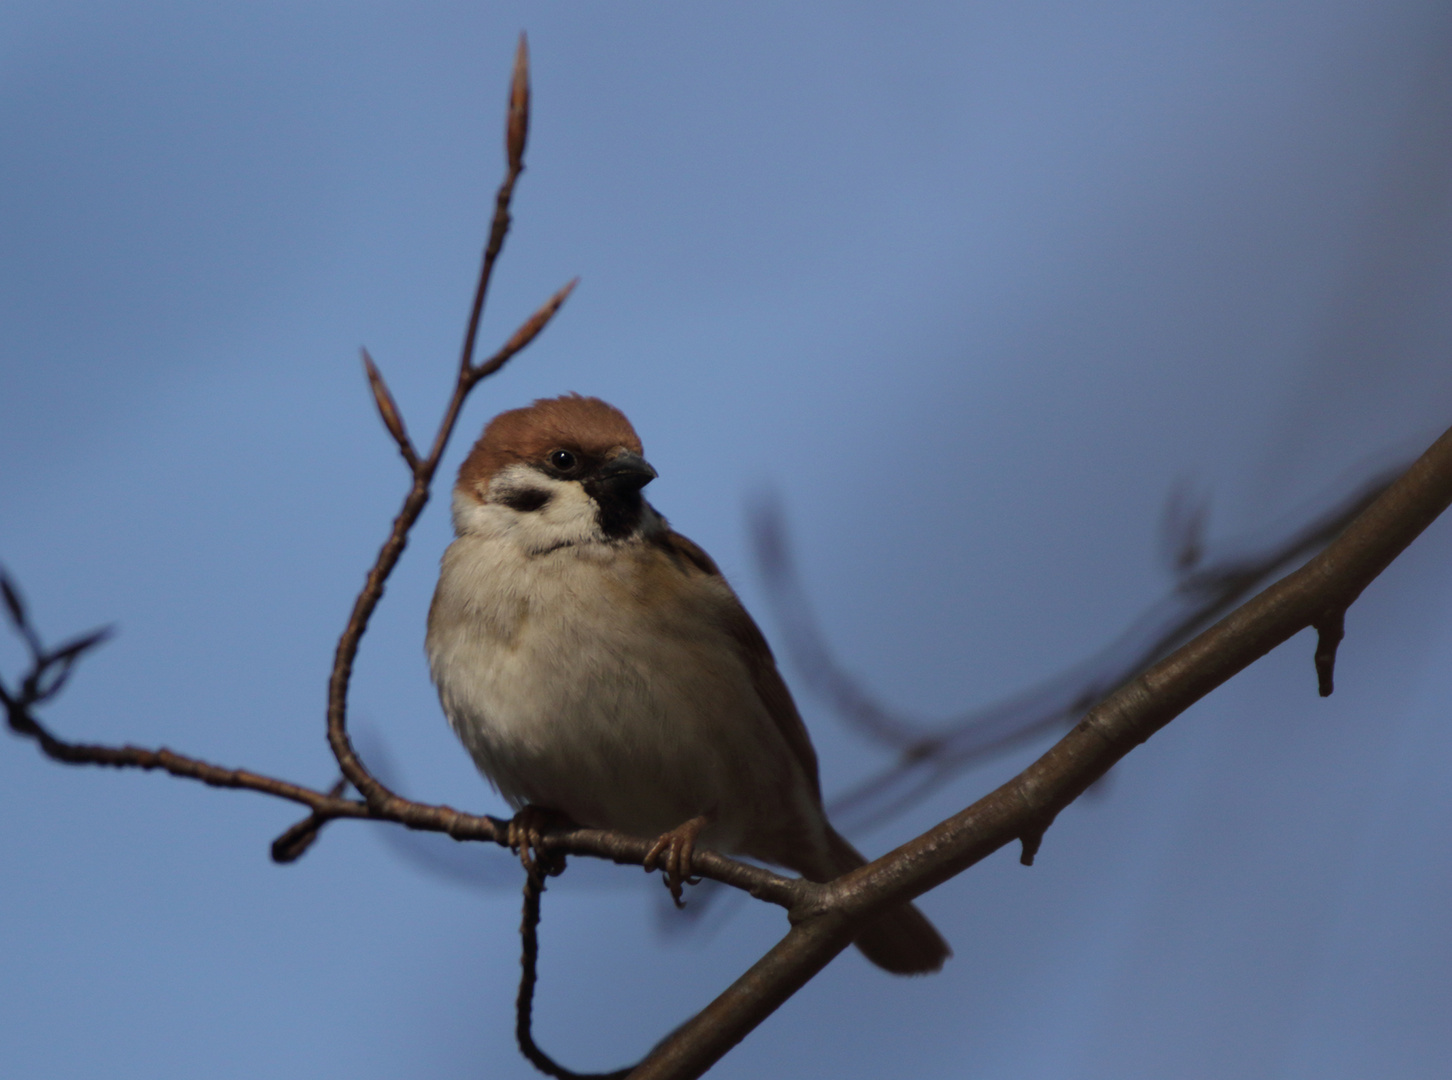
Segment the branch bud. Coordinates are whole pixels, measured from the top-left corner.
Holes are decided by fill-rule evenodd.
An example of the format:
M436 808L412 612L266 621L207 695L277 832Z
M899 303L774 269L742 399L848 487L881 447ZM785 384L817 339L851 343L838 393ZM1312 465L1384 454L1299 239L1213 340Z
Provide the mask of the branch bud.
M579 281L578 277L573 279L552 296L539 310L517 329L501 351L513 354L523 349L541 332L569 296Z
M411 467L416 464L416 456L394 401L379 371L365 347L361 351L362 357L372 393L380 415L388 430L398 445L402 454Z
M517 173L523 169L523 156L528 132L529 114L529 60L526 36L521 32L516 54L509 98L506 140L506 147L510 172Z

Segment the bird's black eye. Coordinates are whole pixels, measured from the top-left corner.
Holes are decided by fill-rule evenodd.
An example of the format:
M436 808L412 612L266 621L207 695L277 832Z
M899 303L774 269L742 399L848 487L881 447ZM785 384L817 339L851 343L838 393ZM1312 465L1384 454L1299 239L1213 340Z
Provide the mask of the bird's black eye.
M568 471L574 468L577 463L575 455L566 450L560 449L552 452L549 457L550 464L555 468L561 471Z

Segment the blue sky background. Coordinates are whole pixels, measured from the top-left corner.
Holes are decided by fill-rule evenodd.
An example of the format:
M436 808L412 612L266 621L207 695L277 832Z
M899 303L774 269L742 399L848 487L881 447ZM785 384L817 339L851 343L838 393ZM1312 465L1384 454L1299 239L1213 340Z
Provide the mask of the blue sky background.
M1214 495L1210 543L1285 520L1452 423L1452 15L1438 2L819 5L21 3L0 12L0 550L51 638L114 621L120 636L86 664L48 720L68 737L159 745L324 786L335 773L321 732L325 677L338 630L406 485L358 371L359 344L379 359L413 431L431 432L443 403L501 160L502 105L515 34L531 33L536 101L529 160L482 340L489 348L567 278L582 286L537 346L473 397L451 463L492 413L568 389L604 396L631 415L660 474L652 501L717 557L772 636L744 528L747 499L768 487L784 497L812 597L844 662L884 698L928 718L1000 698L1091 653L1167 588L1156 533L1166 494L1185 477ZM1060 818L1031 871L1005 851L923 899L958 953L940 977L894 981L845 954L720 1065L719 1076L1070 1078L1443 1076L1452 1050L1452 846L1452 525L1439 522L1352 609L1333 699L1318 700L1304 635L1189 712ZM266 844L298 815L282 803L159 777L64 768L5 738L0 753L0 1064L11 1077L530 1077L512 1044L518 885L463 887L400 861L371 826L336 825L298 866L270 865ZM662 934L658 887L636 872L573 870L546 897L538 1036L575 1069L619 1066L704 1004L786 929L778 910L749 904L693 933ZM363 647L352 702L356 724L389 752L409 794L483 811L501 810L442 721L422 658L423 618L449 525L444 499L428 510ZM1011 776L1039 747L976 769L907 818L854 839L875 855ZM883 758L802 691L829 793L872 770Z

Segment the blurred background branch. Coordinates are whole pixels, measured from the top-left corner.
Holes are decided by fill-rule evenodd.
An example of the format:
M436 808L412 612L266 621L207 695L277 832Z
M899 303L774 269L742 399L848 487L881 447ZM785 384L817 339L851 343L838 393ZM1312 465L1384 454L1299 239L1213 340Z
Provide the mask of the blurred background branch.
M1217 544L1215 558L1206 558L1209 499L1191 499L1187 485L1178 486L1166 502L1161 540L1166 564L1175 579L1169 591L1099 650L1070 667L1000 701L936 722L915 719L885 704L837 660L815 616L788 535L785 510L779 498L768 495L757 499L749 516L754 553L780 633L779 642L805 687L819 695L846 726L892 754L896 759L829 800L830 813L845 829L870 829L911 809L969 768L1077 721L1087 710L1273 580L1308 559L1333 539L1406 469L1406 464L1382 471L1333 498L1321 510L1251 535Z

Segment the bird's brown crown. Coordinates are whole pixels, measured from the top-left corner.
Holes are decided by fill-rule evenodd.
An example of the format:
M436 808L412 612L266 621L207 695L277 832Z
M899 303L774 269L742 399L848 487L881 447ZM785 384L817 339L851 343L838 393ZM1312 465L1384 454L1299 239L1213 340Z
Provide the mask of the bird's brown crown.
M482 490L500 469L519 462L541 462L552 450L565 449L585 457L602 458L622 447L636 454L643 453L641 442L629 421L618 409L597 398L572 393L553 398L536 400L529 406L501 413L490 421L460 468L458 487Z

